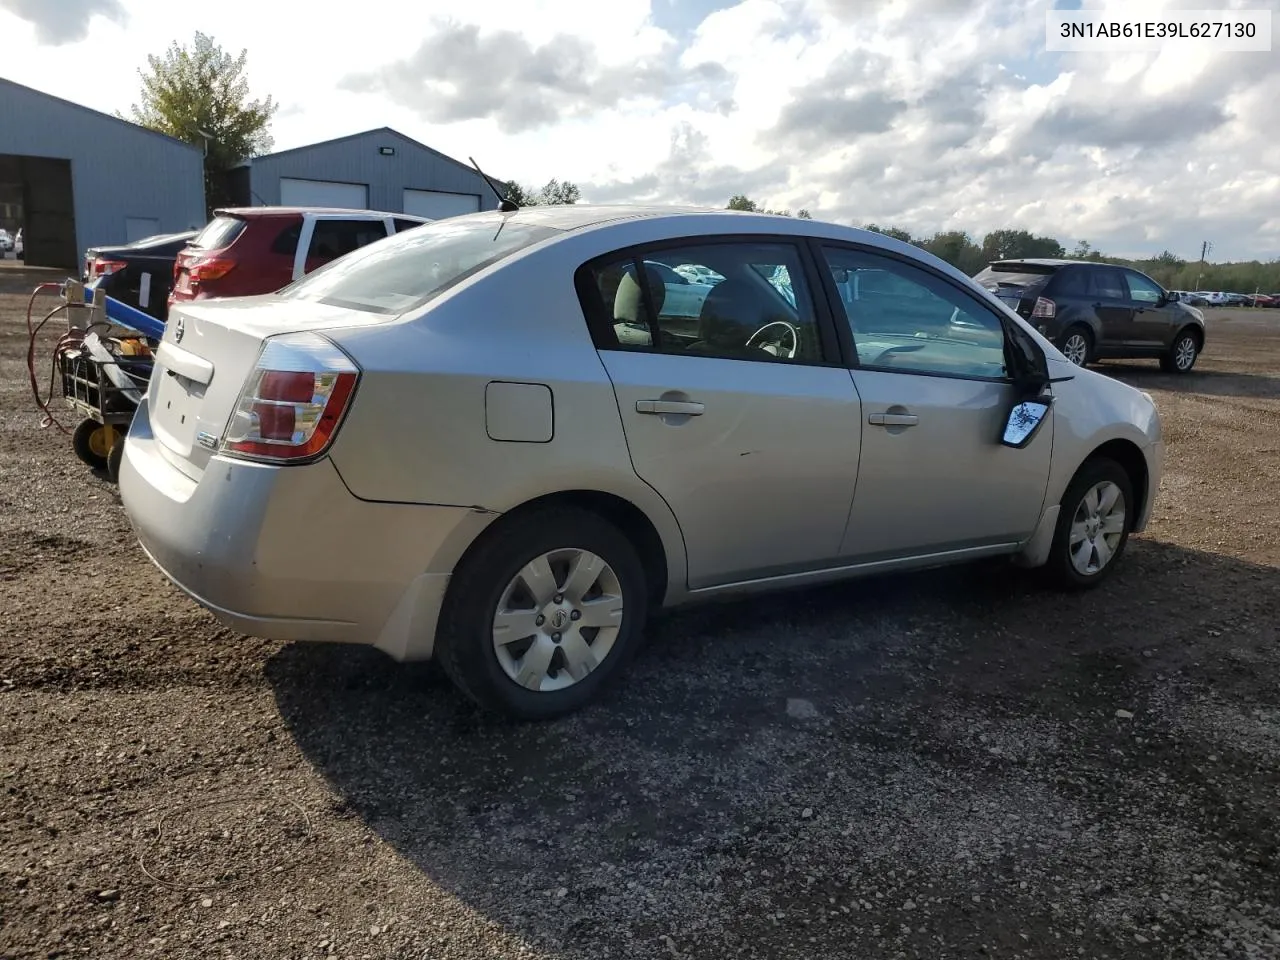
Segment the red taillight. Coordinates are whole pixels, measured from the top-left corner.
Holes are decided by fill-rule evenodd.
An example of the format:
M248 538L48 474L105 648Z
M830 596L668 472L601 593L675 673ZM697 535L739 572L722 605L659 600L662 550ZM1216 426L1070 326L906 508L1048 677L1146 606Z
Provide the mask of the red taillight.
M259 386L258 395L265 400L295 403L311 403L314 393L314 375L309 372L292 372L269 370L264 372Z
M1049 299L1042 297L1038 297L1034 306L1031 317L1041 319L1050 319L1056 317L1056 303Z
M276 462L304 461L320 455L329 446L349 405L359 377L359 368L331 342L315 334L293 334L269 338L241 393L237 406L221 445L223 453Z
M97 277L109 275L128 266L128 262L111 260L95 259L92 260L91 277Z
M189 274L192 280L198 282L206 282L222 278L234 268L236 264L234 260L222 258L213 258L205 260L196 260L188 265Z

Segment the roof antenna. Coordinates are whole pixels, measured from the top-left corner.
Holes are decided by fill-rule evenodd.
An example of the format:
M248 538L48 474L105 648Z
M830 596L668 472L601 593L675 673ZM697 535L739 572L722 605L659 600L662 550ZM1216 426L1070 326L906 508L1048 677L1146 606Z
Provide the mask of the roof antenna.
M499 201L499 210L505 213L514 212L520 209L519 205L508 197L503 195L497 188L494 183L481 169L473 158L469 157L471 164L484 179Z

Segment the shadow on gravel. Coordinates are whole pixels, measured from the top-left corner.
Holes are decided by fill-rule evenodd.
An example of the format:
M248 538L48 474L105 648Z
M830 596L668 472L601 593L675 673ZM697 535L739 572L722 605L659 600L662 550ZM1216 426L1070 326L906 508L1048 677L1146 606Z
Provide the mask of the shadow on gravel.
M1136 539L1119 574L1104 588L1079 596L1046 592L1035 578L1000 563L853 583L680 612L653 624L648 645L607 701L558 722L518 726L477 713L430 665L398 666L365 649L291 645L266 668L282 715L308 759L337 791L336 815L358 817L429 877L478 911L544 948L578 955L795 956L930 954L946 945L1055 958L1085 947L1093 956L1169 956L1170 941L1248 923L1243 940L1280 935L1280 876L1275 829L1280 807L1274 722L1246 742L1232 736L1230 718L1276 709L1280 570Z
M1164 373L1157 365L1141 365L1136 362L1118 362L1110 361L1099 364L1092 369L1123 381L1139 389L1156 389L1185 394L1225 397L1280 399L1280 376L1207 370L1196 370L1186 375Z

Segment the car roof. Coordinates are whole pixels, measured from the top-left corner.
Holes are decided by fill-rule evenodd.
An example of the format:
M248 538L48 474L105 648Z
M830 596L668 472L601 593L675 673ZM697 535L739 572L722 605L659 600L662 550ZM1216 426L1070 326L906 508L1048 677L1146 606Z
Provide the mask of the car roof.
M227 207L217 208L214 212L216 217L224 215L247 219L258 217L312 214L349 216L363 218L379 218L392 217L425 222L431 222L426 218L409 214L365 209L293 206L251 206L249 207Z

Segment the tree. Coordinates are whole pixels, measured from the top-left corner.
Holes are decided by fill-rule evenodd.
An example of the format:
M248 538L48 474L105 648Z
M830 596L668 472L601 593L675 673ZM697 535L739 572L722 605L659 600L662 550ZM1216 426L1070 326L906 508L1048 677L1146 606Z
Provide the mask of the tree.
M900 241L906 243L913 243L914 241L910 232L904 229L891 226L881 226L873 223L867 225L865 229Z
M513 181L507 184L507 197L520 206L559 205L574 205L580 198L580 188L571 181L561 181L553 177L537 191Z
M1036 236L1024 230L1004 229L993 231L985 236L982 246L982 253L987 262L999 260L1029 258L1061 258L1066 253L1060 242L1052 238Z
M141 103L131 105L133 122L203 148L206 201L210 215L215 208L233 202L226 180L226 173L244 161L269 151L273 143L268 128L278 106L269 95L265 100L250 100L246 73L247 49L233 58L207 35L196 31L191 48L173 42L164 56L148 55L148 71L138 70L142 82Z
M986 265L982 249L963 231L936 232L931 239L914 241L918 246L954 266L971 277Z
M731 197L725 209L747 212L754 212L791 217L793 213L788 209L769 209L744 195L740 194ZM801 209L796 216L801 219L813 219L808 209Z

